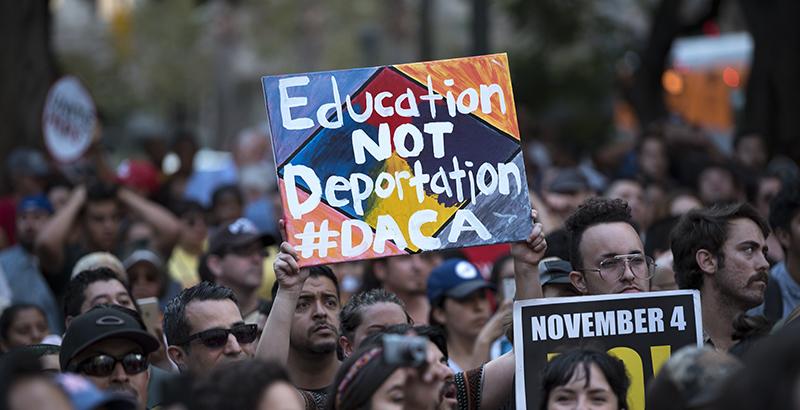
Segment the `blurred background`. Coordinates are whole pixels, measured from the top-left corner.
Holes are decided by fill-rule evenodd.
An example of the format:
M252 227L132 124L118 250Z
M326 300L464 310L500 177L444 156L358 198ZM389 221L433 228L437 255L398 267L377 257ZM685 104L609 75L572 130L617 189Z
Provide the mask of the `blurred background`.
M800 158L798 102L800 91L800 31L795 19L800 16L800 2L789 0L352 0L4 0L0 9L0 154L4 159L15 146L42 147L42 108L49 88L61 75L76 75L86 86L96 105L102 128L102 142L113 166L130 157L159 157L166 173L180 168L173 158L164 162L175 134L183 129L193 134L202 149L193 166L204 167L218 159L213 152L229 150L241 129L267 126L259 77L273 74L340 69L508 51L521 130L532 167L574 166L586 160L610 176L621 161L615 150L624 152L649 125L657 124L682 130L676 138L693 139L700 135L722 153L731 153L734 134L757 133L763 138L771 154L779 152L795 160Z

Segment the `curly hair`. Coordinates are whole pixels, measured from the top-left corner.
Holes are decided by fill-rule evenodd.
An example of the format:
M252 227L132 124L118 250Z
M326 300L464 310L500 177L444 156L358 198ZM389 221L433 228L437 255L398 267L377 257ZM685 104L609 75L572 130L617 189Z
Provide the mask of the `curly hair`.
M711 208L693 210L684 215L672 231L670 238L670 244L674 259L673 264L677 282L681 289L700 289L703 284L704 275L697 262L696 257L697 252L702 249L707 250L717 258L719 266L723 266L725 256L722 248L728 236L728 229L731 221L735 219L749 219L758 225L765 238L769 235L769 228L764 220L752 206L746 203L737 203L726 205L718 205Z
M580 245L583 233L589 228L597 224L621 222L627 223L633 226L631 220L631 210L626 201L619 199L613 199L594 197L587 200L577 208L573 214L571 214L565 222L565 227L567 231L569 239L569 255L570 261L573 267L583 267L582 255L580 253Z

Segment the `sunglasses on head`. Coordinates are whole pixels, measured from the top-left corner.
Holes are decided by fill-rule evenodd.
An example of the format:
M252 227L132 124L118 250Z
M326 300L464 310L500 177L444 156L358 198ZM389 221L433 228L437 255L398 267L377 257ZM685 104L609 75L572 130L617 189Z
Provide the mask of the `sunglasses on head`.
M194 334L188 337L182 345L190 344L194 339L199 339L204 346L214 349L224 347L228 341L228 335L233 334L239 344L248 344L254 342L258 335L257 324L242 324L236 325L229 329L211 329Z
M126 374L131 375L138 374L148 369L149 363L147 356L139 353L129 353L119 358L104 354L97 355L86 359L82 361L73 368L78 373L96 377L105 377L109 376L113 373L117 363L121 363Z

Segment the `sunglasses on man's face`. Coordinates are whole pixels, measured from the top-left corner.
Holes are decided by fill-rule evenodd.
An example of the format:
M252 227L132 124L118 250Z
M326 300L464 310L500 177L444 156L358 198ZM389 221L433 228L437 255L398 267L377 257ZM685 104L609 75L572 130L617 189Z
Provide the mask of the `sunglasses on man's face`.
M82 361L73 369L78 373L96 377L105 377L109 376L113 373L117 363L121 363L126 374L131 375L138 374L148 369L149 363L147 356L139 353L129 353L119 358L104 354L100 354L86 359Z
M236 325L229 329L211 329L194 334L188 337L185 342L179 344L184 345L191 343L194 340L199 339L202 344L208 348L215 349L224 347L227 343L229 334L233 334L239 344L248 344L254 342L258 335L257 324L241 324Z

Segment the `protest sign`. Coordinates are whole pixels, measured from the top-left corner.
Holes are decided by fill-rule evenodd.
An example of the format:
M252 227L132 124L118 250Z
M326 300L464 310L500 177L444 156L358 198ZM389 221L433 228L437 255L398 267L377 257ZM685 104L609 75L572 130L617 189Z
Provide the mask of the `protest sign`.
M60 162L67 163L77 160L86 152L91 145L93 139L96 123L96 116L94 103L90 95L77 78L73 76L65 76L58 80L51 88L47 96L43 112L43 132L46 146L53 157Z
M414 253L422 251L524 240L530 232L530 205L506 54L348 70L263 77L263 83L289 243L299 252L301 266Z
M632 410L645 410L645 387L675 350L688 345L702 346L703 339L699 292L695 290L674 291L540 299L517 301L514 306L514 347L516 358L516 397L517 409L536 408L540 399L540 374L548 360L570 347L589 346L602 349L622 360L631 379L631 386L628 392L628 408Z

